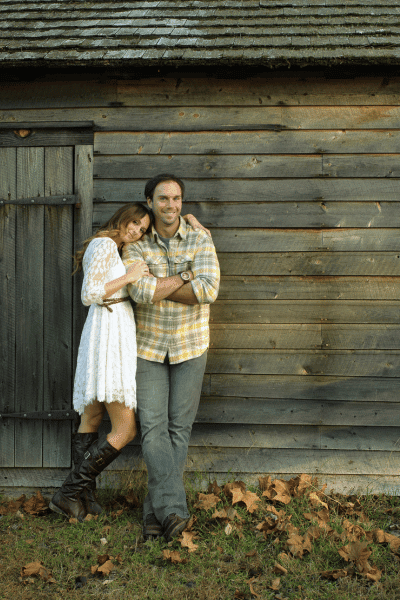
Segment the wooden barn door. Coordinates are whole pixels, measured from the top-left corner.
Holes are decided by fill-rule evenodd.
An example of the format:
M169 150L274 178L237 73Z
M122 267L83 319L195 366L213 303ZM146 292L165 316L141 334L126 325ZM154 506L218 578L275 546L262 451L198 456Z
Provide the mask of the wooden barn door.
M79 300L80 281L71 277L72 255L76 246L91 233L92 144L73 144L74 140L85 136L83 131L33 128L0 130L0 290L2 309L0 332L1 387L0 392L0 467L69 467L71 462L72 383L76 349L84 315ZM15 477L10 485L29 485L30 477Z

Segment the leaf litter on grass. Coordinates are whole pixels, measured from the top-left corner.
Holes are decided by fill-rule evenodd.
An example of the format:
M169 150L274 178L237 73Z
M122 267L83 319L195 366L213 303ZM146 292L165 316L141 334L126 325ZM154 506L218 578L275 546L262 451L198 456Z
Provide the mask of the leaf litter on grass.
M124 546L122 554L114 550L118 542L120 522L127 518L130 508L137 509L137 496L131 491L128 499L120 494L109 503L110 514L89 522L73 524L77 533L90 526L97 531L97 548L100 534L107 533L107 547L111 553L94 555L88 550L86 573L81 566L72 576L76 578L77 573L108 582L111 571L115 580L124 576L129 583L136 574L132 572L131 560L126 560L130 548L136 554L146 576L151 580L151 569L157 569L166 580L178 569L190 573L191 581L197 579L193 573L202 573L205 594L205 574L213 567L205 565L214 563L214 576L226 590L208 587L207 598L278 598L278 593L295 599L300 597L293 586L293 581L300 581L305 589L307 577L313 585L331 581L336 585L345 581L360 585L380 586L380 581L386 573L385 562L398 571L400 556L400 538L384 530L382 524L371 518L362 498L326 494L326 485L319 487L317 481L308 475L303 474L287 481L268 477L259 478L259 490L249 489L243 481L230 482L220 488L216 482L210 483L207 493L199 492L191 502L194 515L183 534L163 549L162 541L152 546L136 542L135 546ZM0 504L0 514L16 519L19 514L40 519L42 525L47 518L54 523L54 515L47 517L47 504L39 492L29 500L24 497ZM54 567L50 562L47 568L42 555L36 561L26 563L24 569L35 564L38 573L21 575L20 581L30 585L36 580L54 582L59 580L58 574L53 578ZM124 523L124 536L132 536L132 530L140 533L140 521ZM187 598L204 598L192 583L189 590L185 592ZM386 520L400 514L396 507L386 508ZM158 598L163 596L149 594L148 598ZM160 579L154 589L164 585ZM25 547L35 548L25 540ZM65 548L74 546L72 540ZM339 594L330 598L341 598Z

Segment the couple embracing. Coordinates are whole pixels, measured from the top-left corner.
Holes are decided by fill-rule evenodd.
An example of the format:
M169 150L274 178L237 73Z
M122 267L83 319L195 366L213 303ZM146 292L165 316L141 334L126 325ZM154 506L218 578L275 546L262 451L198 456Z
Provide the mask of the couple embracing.
M95 497L95 477L119 455L121 449L136 436L135 411L137 407L140 422L142 450L148 473L148 493L143 504L143 535L145 539L155 539L163 535L168 542L183 531L189 518L183 481L183 475L192 425L198 408L209 343L209 305L217 298L219 283L219 264L211 238L192 215L180 216L184 191L184 183L172 174L161 174L147 182L145 188L146 205L138 203L124 206L84 244L83 249L75 255L76 271L83 267L82 302L90 307L80 343L74 387L74 407L81 415L81 422L73 443L73 469L50 503L50 508L56 512L82 520L87 513L99 514L102 510ZM105 439L99 439L97 431L105 411L109 413L112 429ZM135 321L128 293L135 302Z

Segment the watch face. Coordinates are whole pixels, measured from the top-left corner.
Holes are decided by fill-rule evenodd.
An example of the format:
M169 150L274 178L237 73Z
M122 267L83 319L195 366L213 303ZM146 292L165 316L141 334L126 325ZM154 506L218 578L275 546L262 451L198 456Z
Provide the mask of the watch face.
M181 277L184 281L188 281L190 280L190 276L189 273L185 272L181 272L183 273L180 273Z

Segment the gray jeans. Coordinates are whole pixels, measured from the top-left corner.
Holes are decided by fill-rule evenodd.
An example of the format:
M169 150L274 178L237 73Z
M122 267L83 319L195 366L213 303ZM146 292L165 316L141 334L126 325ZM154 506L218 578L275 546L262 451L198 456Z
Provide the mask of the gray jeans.
M144 502L143 511L143 519L153 512L161 524L172 512L185 519L189 516L183 482L183 473L186 461L189 441L192 427L198 408L207 356L206 352L199 357L176 364L152 362L138 357L136 378L137 384L138 414L140 419L143 455L148 471L148 494Z

